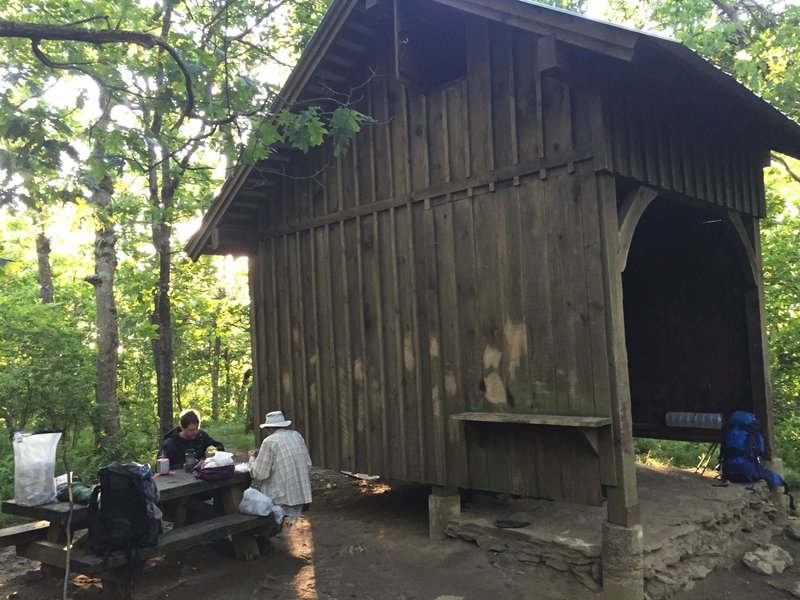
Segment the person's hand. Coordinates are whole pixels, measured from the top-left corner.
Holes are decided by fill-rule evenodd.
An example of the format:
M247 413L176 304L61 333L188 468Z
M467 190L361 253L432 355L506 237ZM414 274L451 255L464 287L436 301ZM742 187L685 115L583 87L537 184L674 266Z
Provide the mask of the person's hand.
M253 450L251 450L248 452L249 456L254 458L258 456L259 450L257 449Z

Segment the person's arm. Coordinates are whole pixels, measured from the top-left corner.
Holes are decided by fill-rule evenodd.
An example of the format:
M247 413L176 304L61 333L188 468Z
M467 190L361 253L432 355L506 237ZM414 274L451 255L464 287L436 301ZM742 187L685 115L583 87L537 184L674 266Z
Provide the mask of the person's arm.
M224 451L224 446L212 438L205 431L201 431L192 444L192 446L198 458L206 458L206 451L209 446L214 446L217 450Z
M261 481L267 479L270 475L274 466L275 454L273 445L264 440L257 455L251 464L251 476L253 480Z
M213 439L210 435L205 432L203 432L205 438L204 443L204 450L209 446L213 446L220 451L224 451L225 449L223 444Z

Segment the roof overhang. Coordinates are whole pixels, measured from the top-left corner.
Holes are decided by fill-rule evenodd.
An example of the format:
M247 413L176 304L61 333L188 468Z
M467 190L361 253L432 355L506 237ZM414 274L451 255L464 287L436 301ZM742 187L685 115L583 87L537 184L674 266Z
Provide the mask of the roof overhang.
M709 104L724 102L757 137L764 140L764 146L785 154L800 158L800 126L763 99L680 42L664 37L601 21L526 0L428 0L468 13L544 36L552 36L557 43L596 53L608 59L639 67L642 73L649 73L664 82L664 73L681 74L665 81L679 90ZM337 77L336 68L344 72L358 60L341 56L343 52L364 52L364 45L338 37L348 29L362 33L365 28L354 16L361 18L378 4L390 4L393 0L334 0L270 111L276 115L284 108L319 93L318 77ZM234 169L204 217L201 226L186 245L187 252L194 261L203 253L225 252L224 237L218 229L231 210L231 205L243 197L245 184L253 177L262 177L257 170L270 171L263 165L252 166L240 165ZM706 90L708 95L698 98L698 89ZM246 243L238 246L248 252Z

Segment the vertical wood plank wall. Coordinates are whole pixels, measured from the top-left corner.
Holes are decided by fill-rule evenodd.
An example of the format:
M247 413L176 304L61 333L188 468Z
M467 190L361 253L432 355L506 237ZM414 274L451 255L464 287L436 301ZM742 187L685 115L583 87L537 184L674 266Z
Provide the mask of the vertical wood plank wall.
M673 139L666 145L651 130L672 126L625 110L611 101L611 110L597 116L598 94L536 73L536 36L476 19L469 22L466 78L425 94L395 81L390 56L383 56L365 92L363 110L377 120L357 135L347 155L335 160L327 150L292 156L290 177L276 180L280 191L270 195L261 218L258 266L251 273L257 412L282 408L305 436L315 463L326 467L376 473L391 478L596 503L601 501L598 459L577 432L565 428L451 423L448 415L466 410L597 416L609 416L610 383L595 168L611 168L642 181L687 193L701 189L709 201L760 211L751 197L723 194L723 169L740 160L752 175L740 179L751 190L761 181L743 153L706 172L719 183L699 186L704 174L688 177L689 165L665 158L689 140ZM597 164L592 157L602 149L612 164ZM615 134L607 140L596 136L609 129ZM642 145L636 158L627 147Z
M656 187L676 192L692 198L761 218L766 213L762 158L767 152L740 132L713 125L713 114L704 114L688 104L665 93L633 89L611 91L607 97L609 127L610 171Z

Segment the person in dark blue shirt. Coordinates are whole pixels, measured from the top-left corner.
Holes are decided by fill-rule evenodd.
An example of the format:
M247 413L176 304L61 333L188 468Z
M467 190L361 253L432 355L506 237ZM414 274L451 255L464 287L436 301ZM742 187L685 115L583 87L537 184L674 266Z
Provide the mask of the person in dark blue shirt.
M161 445L161 454L166 455L170 462L170 469L178 469L184 466L186 452L190 449L194 451L195 456L198 461L206 457L206 449L210 446L215 446L217 450L224 451L223 444L215 440L200 428L200 417L196 411L191 409L180 412L180 425L167 433Z

